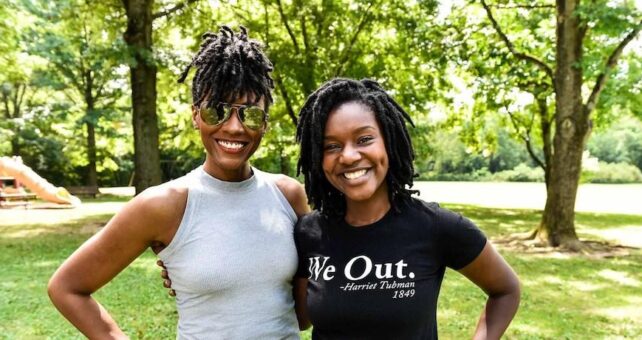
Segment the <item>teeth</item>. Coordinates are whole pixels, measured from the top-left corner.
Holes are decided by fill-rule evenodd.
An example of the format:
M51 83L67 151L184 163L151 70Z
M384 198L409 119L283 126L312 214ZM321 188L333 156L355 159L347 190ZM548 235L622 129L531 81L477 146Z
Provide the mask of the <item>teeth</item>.
M352 172L347 172L343 174L347 179L355 179L360 177L364 175L367 171L366 169L361 169L363 170L360 170Z
M244 145L243 143L226 141L219 140L218 143L224 147L226 148L233 149L239 149L243 147Z

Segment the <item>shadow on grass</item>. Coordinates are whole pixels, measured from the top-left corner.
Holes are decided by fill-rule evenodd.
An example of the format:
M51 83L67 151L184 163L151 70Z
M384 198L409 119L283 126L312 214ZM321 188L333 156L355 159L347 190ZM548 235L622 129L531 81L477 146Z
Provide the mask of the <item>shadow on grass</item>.
M527 339L642 338L642 252L633 250L629 256L597 259L579 256L563 258L539 257L509 250L500 250L519 275L523 286L522 302L519 312L506 335L505 339ZM0 227L0 261L3 267L3 278L0 282L1 299L0 308L0 334L9 338L82 338L56 311L46 296L46 284L54 270L101 225L107 222L112 214L93 214L71 222L48 226L36 224L19 224ZM154 255L147 251L113 281L101 289L96 295L128 333L134 338L174 338L177 318L173 299L168 296L159 278ZM470 338L485 300L484 293L459 274L448 270L440 297L438 312L440 337L447 339ZM448 204L449 209L460 212L477 223L490 238L531 230L539 223L540 210L492 209ZM642 225L642 217L636 216L580 213L578 217L578 229L587 228L599 229L618 228L629 225Z
M538 226L541 220L542 210L514 209L501 209L471 206L467 205L454 205L450 204L445 207L462 214L473 221L490 237L529 232ZM607 214L597 213L581 213L576 213L576 228L579 233L585 228L596 229L606 229L633 226L642 226L642 216L638 215Z
M3 265L3 278L0 282L1 299L0 308L0 334L8 339L54 338L63 339L82 338L81 334L66 321L55 309L47 297L46 286L49 279L55 270L89 235L74 232L65 234L48 233L22 238L0 238L0 261ZM148 251L122 272L112 281L95 294L96 299L103 304L126 332L134 338L167 339L175 337L177 317L173 298L169 297L162 285L154 254Z
M49 235L85 235L86 238L98 231L102 227L110 220L113 214L97 214L76 219L72 219L68 222L48 224L36 223L14 224L0 226L0 240L5 239L30 239L37 238Z

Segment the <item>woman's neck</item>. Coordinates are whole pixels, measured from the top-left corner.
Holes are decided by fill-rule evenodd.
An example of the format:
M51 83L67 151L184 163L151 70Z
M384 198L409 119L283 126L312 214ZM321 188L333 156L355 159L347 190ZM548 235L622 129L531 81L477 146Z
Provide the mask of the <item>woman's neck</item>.
M352 226L358 227L368 225L378 221L385 216L391 207L390 201L386 195L385 200L381 199L374 201L347 201L345 221Z
M245 180L251 177L252 173L251 166L247 162L243 166L236 169L229 170L223 169L219 167L213 166L206 161L203 165L203 170L210 175L222 181L231 182L240 182Z

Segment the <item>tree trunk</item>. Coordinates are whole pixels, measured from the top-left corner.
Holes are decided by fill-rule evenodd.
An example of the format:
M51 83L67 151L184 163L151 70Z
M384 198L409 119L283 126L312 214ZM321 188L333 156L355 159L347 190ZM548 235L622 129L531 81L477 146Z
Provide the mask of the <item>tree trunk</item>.
M564 246L575 250L579 249L580 245L575 229L574 220L574 213L575 203L581 170L582 155L586 136L589 130L588 121L584 114L584 109L581 95L582 81L582 70L580 64L582 53L582 43L584 32L580 25L579 18L574 12L579 4L579 0L557 0L557 25L555 86L556 104L555 135L553 139L554 150L551 160L550 183L547 189L547 199L541 223L538 232L540 238L546 239L551 246Z
M95 116L95 99L92 93L93 85L93 79L92 72L88 69L83 76L85 80L84 83L85 87L84 90L84 94L86 106L86 118L85 123L87 130L87 157L88 163L86 185L95 187L98 185L97 178L96 159L97 161L96 150L95 121L96 122Z
M95 127L93 123L89 121L86 122L87 134L87 155L88 159L87 180L87 186L97 186L98 184L97 180L96 159L96 148Z
M135 170L134 183L137 194L151 186L160 184L162 180L160 164L158 119L156 113L156 79L157 69L153 59L152 46L152 14L153 0L123 0L128 18L128 25L124 37L134 55L135 63L130 65L132 94L132 122L134 130L134 160Z
M12 99L10 95L11 89L15 89L16 93L20 91L20 84L15 83L10 85L8 84L2 84L3 87L2 92L2 99L4 106L4 117L7 121L11 122L9 126L14 133L11 139L11 156L20 156L20 145L19 141L20 137L20 126L11 121L14 119L21 117L22 113L17 102L18 95L16 94ZM10 106L11 103L13 106L13 114ZM23 94L26 90L26 86L25 84Z
M550 120L547 101L545 92L537 94L539 95L536 98L538 106L540 117L540 121L541 135L543 143L542 149L544 157L543 161L544 165L545 181L547 190L550 184L550 177L552 158L551 131Z

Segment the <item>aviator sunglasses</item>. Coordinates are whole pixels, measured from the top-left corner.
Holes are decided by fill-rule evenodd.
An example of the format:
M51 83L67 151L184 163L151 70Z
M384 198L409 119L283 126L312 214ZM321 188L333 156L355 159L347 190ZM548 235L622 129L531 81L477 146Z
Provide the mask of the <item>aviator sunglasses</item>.
M234 110L236 110L239 119L244 126L252 130L258 130L264 126L268 119L268 114L262 109L256 106L243 105L220 102L216 106L212 107L206 106L199 108L199 112L202 120L207 124L211 126L217 126L222 124L230 118Z

